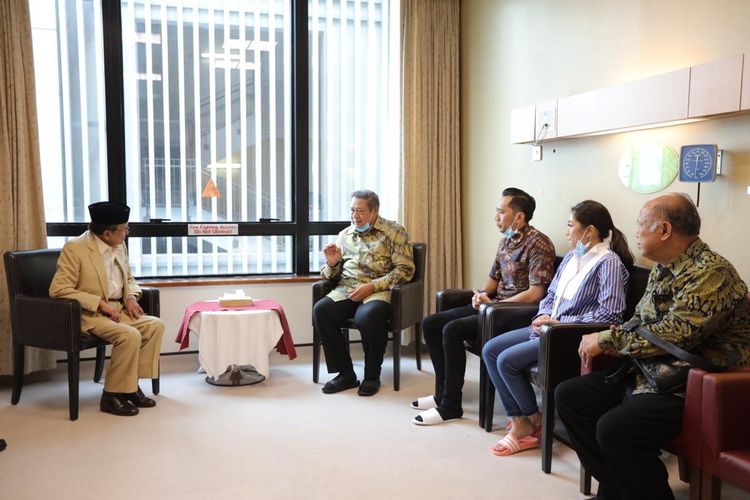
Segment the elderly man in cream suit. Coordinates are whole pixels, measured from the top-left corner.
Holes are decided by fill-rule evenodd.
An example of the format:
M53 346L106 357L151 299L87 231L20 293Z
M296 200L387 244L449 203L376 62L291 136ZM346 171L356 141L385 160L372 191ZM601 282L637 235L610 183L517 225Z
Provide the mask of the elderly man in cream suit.
M159 318L146 315L137 302L142 293L131 274L124 240L128 233L129 206L114 202L99 202L89 206L91 221L87 232L64 245L49 292L52 298L66 298L78 300L81 306L81 328L84 335L91 334L106 340L112 344L111 362L105 377L105 385L100 404L101 411L122 416L138 415L139 408L156 406L155 401L145 396L138 386L138 378L155 378L158 374L159 357L164 325Z

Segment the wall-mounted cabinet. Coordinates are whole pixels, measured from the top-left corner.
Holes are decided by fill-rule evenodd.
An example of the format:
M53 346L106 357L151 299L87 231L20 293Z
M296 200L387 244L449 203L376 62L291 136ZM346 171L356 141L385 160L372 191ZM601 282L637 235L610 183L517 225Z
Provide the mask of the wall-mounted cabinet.
M514 117L511 129L512 143L536 142L606 133L612 133L623 130L673 124L680 121L728 114L750 109L750 77L749 72L750 58L740 55L634 81L615 86L566 97L536 105L534 134L530 135L527 128L522 133L513 129L519 119ZM549 123L549 116L555 117L556 129L549 128L549 134L538 133ZM525 118L524 127L528 128L529 110L533 106L522 108Z
M743 55L732 57L691 67L690 82L689 110L688 118L696 118L719 114L735 112L740 110L743 66Z

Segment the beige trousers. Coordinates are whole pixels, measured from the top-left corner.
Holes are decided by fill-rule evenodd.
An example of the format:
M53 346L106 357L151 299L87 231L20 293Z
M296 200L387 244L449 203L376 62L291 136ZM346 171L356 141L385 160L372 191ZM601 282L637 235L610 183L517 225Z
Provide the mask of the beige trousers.
M97 316L95 320L96 325L88 332L111 343L112 347L110 364L106 371L105 378L104 390L108 392L121 393L131 393L136 392L139 378L159 378L159 359L163 334L165 327L161 319L153 316L144 315L137 319L132 319L125 311L120 310L120 322L115 322L103 315ZM111 302L110 306L115 306L115 302Z

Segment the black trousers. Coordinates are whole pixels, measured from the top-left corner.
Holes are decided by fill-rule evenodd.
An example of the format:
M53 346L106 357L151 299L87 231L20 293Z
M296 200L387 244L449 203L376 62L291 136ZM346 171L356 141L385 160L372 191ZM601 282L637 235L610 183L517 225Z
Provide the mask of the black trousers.
M644 394L628 395L628 381L612 384L604 383L605 372L595 372L584 376L568 380L558 386L555 393L557 411L567 430L582 464L600 482L597 498L609 500L664 500L675 499L668 483L668 473L659 456L661 448L681 433L684 398L670 395Z
M336 302L328 297L324 297L315 304L313 310L313 322L320 336L324 350L328 372L333 373L352 371L353 367L346 340L341 331L346 326L349 319L353 317L355 328L360 331L365 357L364 380L379 380L388 334L387 327L390 316L390 304L381 300L373 300L366 303L353 301L348 299Z
M460 409L462 400L462 390L464 383L466 360L464 340L475 340L478 334L479 320L478 312L472 305L468 305L439 312L426 317L422 322L422 330L433 364L435 375L435 390L434 397L440 406L449 409Z

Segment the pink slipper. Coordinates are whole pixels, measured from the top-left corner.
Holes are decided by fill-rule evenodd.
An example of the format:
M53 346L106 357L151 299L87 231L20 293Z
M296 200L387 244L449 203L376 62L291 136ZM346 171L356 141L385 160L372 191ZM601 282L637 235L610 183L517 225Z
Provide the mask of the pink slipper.
M526 436L521 438L517 438L509 433L497 442L490 450L495 456L508 456L522 451L536 448L540 446L539 438L532 436Z

